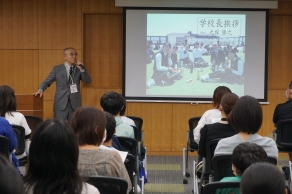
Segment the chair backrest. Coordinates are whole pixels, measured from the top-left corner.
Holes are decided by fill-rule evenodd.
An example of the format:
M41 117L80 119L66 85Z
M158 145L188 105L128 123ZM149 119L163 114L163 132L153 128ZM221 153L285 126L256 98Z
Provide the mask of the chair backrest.
M203 194L210 194L217 193L216 190L216 189L233 188L240 188L240 181L235 181L231 182L213 182L206 184L203 190Z
M32 131L31 135L31 137L33 133L37 126L43 121L40 117L29 115L24 115L25 118L28 124L28 125Z
M25 151L25 130L23 126L17 125L12 125L12 127L15 133L17 140L18 143L17 144L15 155L20 155L24 153Z
M142 131L143 119L139 117L135 116L126 116L129 118L133 120L136 126L137 128L138 126L138 130L139 128L141 132Z
M128 137L117 136L117 138L119 141L122 147L122 151L126 151L131 154L135 156L136 155L138 143L136 139Z
M132 127L134 131L135 139L140 142L142 139L142 131L137 127L136 126L132 126Z
M272 157L269 157L268 155L268 162L272 164L277 165L278 162L276 158Z
M8 159L9 159L9 139L7 137L0 135L0 154L4 156Z
M214 139L206 142L206 159L204 161L206 162L205 167L206 165L206 169L205 169L207 174L212 174L213 169L212 166L212 159L214 155L214 152L218 143L221 139L221 138L217 139Z
M232 169L232 165L231 156L233 155L220 155L218 156L214 156L212 160L213 169L214 181L219 181L223 178L225 177L229 177L234 176Z
M200 116L198 117L194 117L190 118L188 122L189 126L189 138L190 148L194 150L198 150L198 145L194 140L194 136L193 131L195 127L196 127L198 123L201 118Z
M124 164L127 170L129 177L131 181L132 185L134 185L133 182L134 184L133 179L133 174L135 171L135 158L132 154L128 154L124 162Z
M287 119L289 120L283 120L278 122L277 125L277 131L276 142L279 146L288 148L292 148L292 119Z
M109 194L114 193L123 194L127 194L127 191L128 185L127 181L121 178L113 177L101 176L95 175L91 175L93 176L88 177L87 182L88 183L94 186L98 189L101 194ZM111 186L114 185L119 186L119 188L114 186L115 187ZM112 185L109 185L110 184Z

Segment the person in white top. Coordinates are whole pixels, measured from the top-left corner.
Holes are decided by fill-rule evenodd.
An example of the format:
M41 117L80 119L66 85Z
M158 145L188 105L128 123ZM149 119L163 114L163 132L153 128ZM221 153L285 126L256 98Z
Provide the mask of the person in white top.
M123 100L123 106L120 112L120 116L123 122L128 124L132 126L136 126L134 121L131 119L125 116L124 116L126 109L126 101L124 96L120 94Z
M31 141L29 159L29 167L24 177L23 177L25 193L29 194L44 193L48 194L61 193L88 194L100 194L97 188L89 184L83 182L77 168L78 164L79 150L77 140L72 129L65 121L58 119L51 119L43 122L39 125L35 131Z
M198 123L197 127L195 128L193 132L194 136L194 139L198 144L200 140L200 132L202 128L203 128L205 124L211 124L217 122L221 119L221 112L219 109L220 102L223 95L227 93L231 93L231 91L228 87L224 86L218 86L214 91L213 96L213 100L212 98L213 104L213 109L207 110L202 116Z
M26 120L23 114L19 112L16 111L17 105L15 96L14 91L10 86L4 85L0 87L0 116L5 118L11 125L19 125L24 127L25 131L25 139L28 140L30 136L31 130L28 125ZM25 152L21 155L15 156L19 159L20 159L26 156L26 152ZM28 150L27 147L26 150Z

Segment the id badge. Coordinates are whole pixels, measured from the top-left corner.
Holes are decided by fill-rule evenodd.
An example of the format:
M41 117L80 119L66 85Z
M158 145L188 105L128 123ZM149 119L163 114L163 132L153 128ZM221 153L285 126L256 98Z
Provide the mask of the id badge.
M75 93L78 92L77 87L78 86L74 83L72 84L70 84L70 89L71 93Z

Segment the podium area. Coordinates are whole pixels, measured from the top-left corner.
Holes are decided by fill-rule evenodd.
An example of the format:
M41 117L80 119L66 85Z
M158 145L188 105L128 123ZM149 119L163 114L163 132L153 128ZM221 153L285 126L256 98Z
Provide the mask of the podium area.
M37 116L43 119L43 98L38 97L40 96L35 96L31 94L16 94L15 97L16 97L17 107L17 111L23 113L21 114L25 115Z

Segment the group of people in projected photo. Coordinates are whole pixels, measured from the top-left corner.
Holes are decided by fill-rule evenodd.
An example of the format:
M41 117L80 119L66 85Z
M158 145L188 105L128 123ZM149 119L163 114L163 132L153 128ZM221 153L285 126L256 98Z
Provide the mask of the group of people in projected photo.
M202 43L196 42L193 44L189 44L186 40L185 43L172 45L167 41L162 44L157 43L153 44L151 40L147 42L147 74L146 87L150 88L154 86L167 86L172 85L180 80L185 80L184 84L195 80L195 79L201 82L212 83L222 83L244 85L244 69L245 43L243 42L239 45L235 46L225 45L220 45L219 39L213 42L209 45L205 45Z

